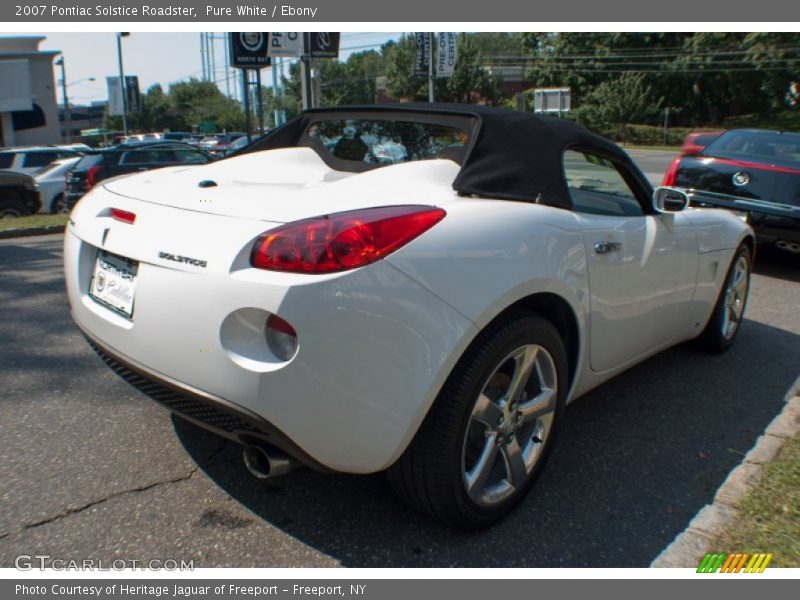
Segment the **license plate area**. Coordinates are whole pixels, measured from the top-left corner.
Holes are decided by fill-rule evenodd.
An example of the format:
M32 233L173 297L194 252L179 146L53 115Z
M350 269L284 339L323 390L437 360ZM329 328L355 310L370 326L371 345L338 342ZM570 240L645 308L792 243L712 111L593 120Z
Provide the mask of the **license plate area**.
M135 296L135 288L139 262L110 253L103 250L98 250L89 289L89 296L96 302L132 321Z

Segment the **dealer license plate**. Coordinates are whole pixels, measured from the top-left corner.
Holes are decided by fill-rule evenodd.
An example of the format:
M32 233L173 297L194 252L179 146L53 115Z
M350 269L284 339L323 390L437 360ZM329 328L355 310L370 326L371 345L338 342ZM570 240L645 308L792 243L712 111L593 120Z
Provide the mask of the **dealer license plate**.
M127 318L132 318L134 303L135 286L138 268L138 262L106 252L102 250L98 250L91 283L89 289L89 295L97 302L121 314Z

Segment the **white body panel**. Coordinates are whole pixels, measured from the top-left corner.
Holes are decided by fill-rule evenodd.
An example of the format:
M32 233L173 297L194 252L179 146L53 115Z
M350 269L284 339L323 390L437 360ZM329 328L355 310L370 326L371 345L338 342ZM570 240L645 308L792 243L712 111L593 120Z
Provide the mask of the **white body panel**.
M54 204L57 198L64 192L65 186L65 174L80 160L80 156L75 158L63 159L55 161L59 165L43 174L34 176L39 189L42 205L41 212L50 213L53 211Z
M65 265L68 294L75 320L88 335L113 352L170 379L227 400L263 416L321 464L336 470L366 474L391 466L415 434L450 371L478 332L510 305L535 293L554 294L568 304L578 327L578 352L571 399L660 349L698 334L710 315L732 254L750 230L737 218L720 212L630 217L622 229L618 220L528 203L458 197L450 187L459 167L450 161L433 160L386 167L357 175L333 172L311 150L300 148L251 154L202 167L164 169L113 181L88 193L75 208L65 238ZM276 224L339 211L398 204L419 204L443 207L448 215L433 228L383 260L355 270L329 275L300 275L252 269L248 259L255 237ZM127 320L92 300L87 293L98 248L139 261L133 320ZM264 323L271 312L287 320L297 331L300 349L292 360L282 363L270 353L264 340ZM592 241L608 235L620 236L624 252L601 261L591 250ZM159 251L206 260L207 269L160 258ZM106 216L111 207L136 213L135 225L122 224ZM214 180L217 187L198 188L201 180Z

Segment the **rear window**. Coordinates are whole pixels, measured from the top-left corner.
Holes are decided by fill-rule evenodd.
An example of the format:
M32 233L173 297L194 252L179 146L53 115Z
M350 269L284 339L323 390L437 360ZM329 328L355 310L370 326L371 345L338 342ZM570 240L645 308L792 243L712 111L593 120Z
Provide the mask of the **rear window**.
M15 153L11 152L7 152L3 153L0 153L0 169L8 169L12 167L14 161Z
M73 169L75 171L84 171L103 162L103 156L99 154L92 154L90 155L84 155L75 165Z
M702 134L697 136L694 140L694 144L705 147L718 137L718 134Z
M337 163L338 168L347 169L348 163L350 167L358 170L372 166L382 166L435 158L449 158L461 163L467 139L466 131L458 127L432 123L394 120L360 119L320 120L310 125L306 133L311 146L328 162Z
M132 150L124 153L120 160L120 165L153 164L204 164L208 162L206 155L194 150L181 148L165 148L155 148Z
M59 157L59 154L55 152L28 152L24 153L23 168L33 168L46 166Z
M724 134L711 143L703 152L704 155L735 160L740 160L781 165L800 169L800 134L789 133L743 131L733 130Z

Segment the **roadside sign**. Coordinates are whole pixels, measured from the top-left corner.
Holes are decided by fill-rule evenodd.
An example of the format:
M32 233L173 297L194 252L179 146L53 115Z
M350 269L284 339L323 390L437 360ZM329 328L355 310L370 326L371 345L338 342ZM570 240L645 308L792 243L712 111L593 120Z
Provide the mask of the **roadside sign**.
M301 48L302 34L297 32L273 32L269 34L269 42L268 55L271 57L297 57L301 55L302 46Z
M340 32L313 32L309 34L309 40L310 46L309 53L312 58L338 58L340 38Z
M108 102L108 114L111 116L122 116L125 111L122 90L119 77L111 76L107 78ZM125 76L127 96L127 114L133 114L140 113L142 109L141 97L138 78L137 76Z
M430 39L429 33L415 33L415 48L414 71L414 76L421 77L428 77L429 73L429 63L431 54Z
M229 39L231 59L231 66L239 68L250 69L259 69L269 67L271 62L268 52L268 33L246 32L233 32L229 34Z
M438 46L437 67L436 71L437 77L442 77L447 78L453 75L457 59L457 42L456 33L452 32L438 34Z
M125 81L127 96L127 110L128 114L134 114L141 113L142 111L141 93L140 92L138 76L125 76Z
M571 89L568 87L560 88L542 88L534 90L534 112L539 113L556 113L569 112L571 108Z

